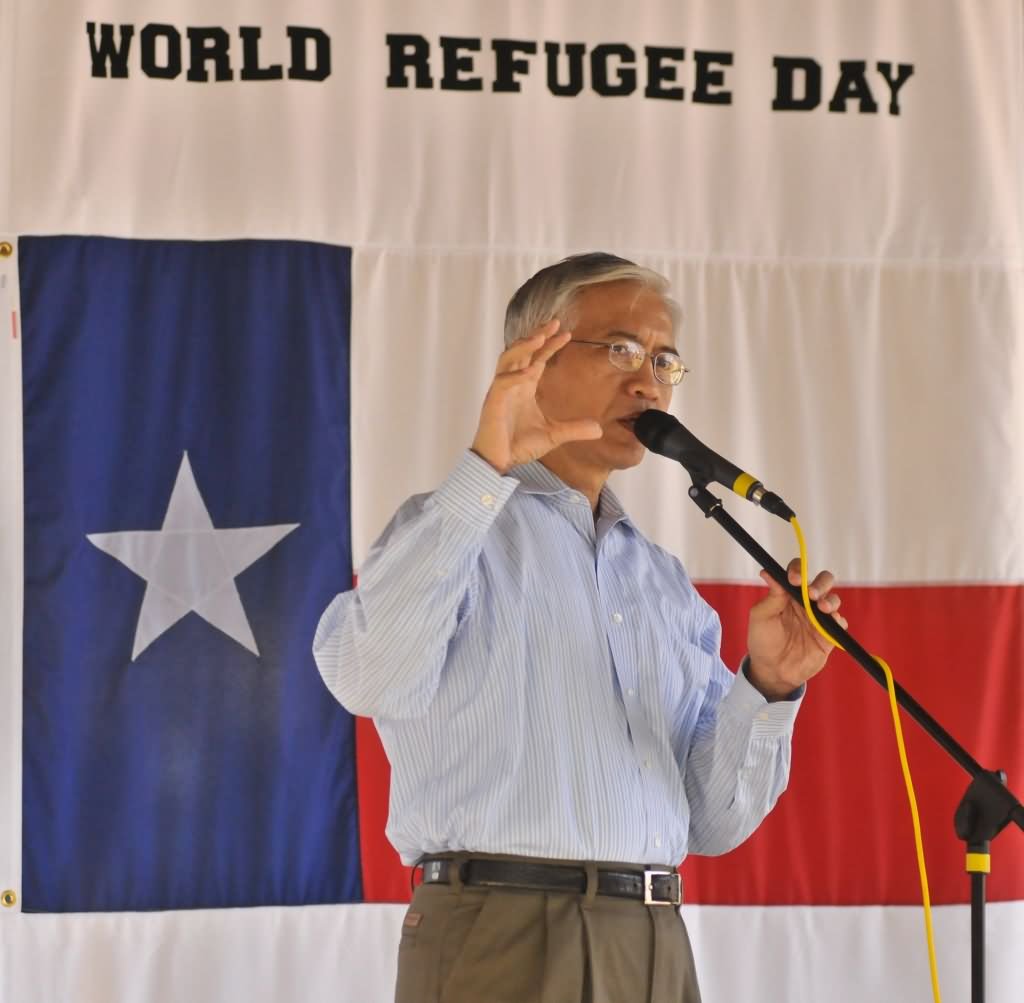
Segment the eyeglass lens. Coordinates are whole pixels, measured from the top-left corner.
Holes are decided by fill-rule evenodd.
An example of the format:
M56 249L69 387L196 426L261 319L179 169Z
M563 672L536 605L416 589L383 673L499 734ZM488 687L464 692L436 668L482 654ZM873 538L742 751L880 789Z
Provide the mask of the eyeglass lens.
M647 357L646 351L635 342L613 342L609 347L609 357L613 366L625 371L635 372L641 368ZM653 364L655 377L659 382L674 385L680 382L686 370L678 356L668 352L661 352L653 356Z

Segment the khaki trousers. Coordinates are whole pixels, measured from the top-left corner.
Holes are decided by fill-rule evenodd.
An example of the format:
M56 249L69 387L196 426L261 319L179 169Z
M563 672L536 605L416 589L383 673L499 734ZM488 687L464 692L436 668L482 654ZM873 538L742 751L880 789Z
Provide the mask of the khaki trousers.
M399 949L396 1003L699 1003L700 997L690 943L681 917L673 906L645 906L642 902L594 894L596 882L592 876L587 894L509 889L433 884L418 886L404 921ZM586 865L589 873L596 874L596 865Z

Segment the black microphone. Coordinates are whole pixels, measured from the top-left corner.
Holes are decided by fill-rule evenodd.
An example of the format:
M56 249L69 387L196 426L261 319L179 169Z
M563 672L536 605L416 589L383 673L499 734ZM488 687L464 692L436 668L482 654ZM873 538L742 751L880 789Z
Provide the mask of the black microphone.
M634 433L643 445L651 451L675 460L687 469L696 485L703 488L710 482L718 483L787 522L794 517L794 512L777 494L765 490L762 482L713 451L698 439L672 415L656 409L650 409L641 414L634 422Z

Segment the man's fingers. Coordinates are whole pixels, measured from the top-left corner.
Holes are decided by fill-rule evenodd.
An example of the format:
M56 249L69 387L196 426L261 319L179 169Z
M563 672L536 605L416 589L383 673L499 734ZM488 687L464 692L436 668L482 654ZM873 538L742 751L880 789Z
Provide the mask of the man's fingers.
M583 419L581 420L552 422L551 437L557 446L571 441L590 440L597 439L603 437L603 430L598 421L594 420Z
M536 350L529 365L546 364L549 359L568 343L571 338L571 331L556 331L546 337L540 348Z
M522 381L535 382L539 380L549 359L562 348L571 338L571 332L558 332L548 336L535 347L531 356L507 361L504 369L499 369L493 383L506 383L515 384Z
M769 591L751 610L750 615L751 619L768 619L778 616L786 607L791 600L788 594L765 570L761 570L759 574Z
M820 599L816 598L815 590L834 584L835 578L830 572L824 572L817 577L809 588L809 593L818 610L823 613L833 615L839 621L837 612L842 602L841 597L834 593L824 594ZM769 589L769 594L775 596L788 595L785 590L763 569L759 574ZM797 570L795 576L793 572L793 563L787 570L793 585L799 584L799 559L795 562ZM790 597L797 606L802 606L797 600Z
M502 374L519 371L528 367L533 360L534 355L545 343L550 338L556 334L561 323L557 318L534 330L528 337L520 339L507 348L499 357L496 367L496 374Z
M836 583L835 575L827 569L816 575L808 584L808 590L811 598L816 600L827 597ZM787 565L787 575L792 585L799 585L801 580L801 563L799 558L795 558Z
M505 375L517 372L529 366L532 360L533 355L544 342L546 336L542 334L535 334L525 338L521 339L500 354L496 366L496 375Z

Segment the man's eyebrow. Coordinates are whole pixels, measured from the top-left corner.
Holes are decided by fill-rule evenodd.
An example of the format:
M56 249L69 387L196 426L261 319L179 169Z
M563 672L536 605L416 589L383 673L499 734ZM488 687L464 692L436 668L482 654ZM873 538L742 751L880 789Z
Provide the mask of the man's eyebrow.
M599 336L602 338L624 338L634 341L638 341L635 332L614 329L616 330L610 330ZM654 349L655 354L663 352L669 352L678 356L678 349L672 344L664 343Z

